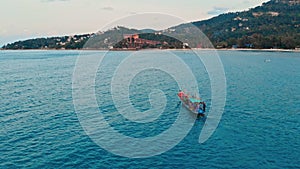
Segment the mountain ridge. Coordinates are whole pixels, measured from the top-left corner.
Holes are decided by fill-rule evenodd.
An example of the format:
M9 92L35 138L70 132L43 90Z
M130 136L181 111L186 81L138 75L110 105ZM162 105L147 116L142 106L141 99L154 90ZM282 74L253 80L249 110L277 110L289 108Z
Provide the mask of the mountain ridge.
M146 32L149 33L160 33L171 29L170 35L177 35L179 32L187 35L191 34L190 30L192 25L198 27L208 38L212 43L215 48L243 48L266 49L274 48L285 49L291 49L300 48L300 0L271 0L264 3L260 6L255 7L245 11L225 13L209 19L200 21L196 21L188 24L182 24L169 28L165 30L157 31L150 29L139 30L137 29L131 29L124 27L116 27L104 32L80 35L57 37L31 39L12 43L3 46L2 49L82 49L88 40L93 36L95 40L92 42L98 42L93 46L102 49L107 49L117 43L122 39L124 34L141 34ZM197 47L200 45L195 41L191 40L190 45L192 47Z
M207 20L192 22L192 24L198 27L211 40L215 47L220 48L230 48L233 46L244 48L256 48L260 49L265 48L274 48L293 49L300 46L300 7L300 0L271 0L259 6L246 11L222 14ZM184 24L179 26L184 27Z

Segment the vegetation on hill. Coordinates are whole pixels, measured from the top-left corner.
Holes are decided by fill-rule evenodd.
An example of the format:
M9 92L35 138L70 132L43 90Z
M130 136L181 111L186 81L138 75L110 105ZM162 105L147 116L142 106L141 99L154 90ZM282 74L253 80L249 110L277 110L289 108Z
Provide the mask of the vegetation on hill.
M196 22L192 23L202 30L212 42L215 47L222 48L240 47L241 48L254 48L263 49L273 48L292 49L300 47L300 0L272 0L260 6L247 11L223 14L208 20Z
M156 48L163 49L177 49L188 48L188 46L184 46L184 43L177 39L169 36L164 35L160 33L140 33L142 34L138 34L140 39L144 39L149 40L154 42L154 44L148 43L144 43L140 46L136 46L137 48L142 49ZM124 39L113 45L113 48L120 49L124 48L128 48L133 44L129 44L128 40L126 39Z
M123 35L126 34L136 34L140 33L140 31L136 29L130 29L125 27L119 26L118 26L104 32L99 32L90 38L83 48L88 49L107 49L112 47L123 39Z
M83 46L87 41L93 34L86 34L82 35L66 36L60 37L40 38L26 40L24 41L19 41L9 44L3 46L2 49L81 49Z
M195 22L191 24L182 24L159 32L169 36L181 39L188 39L187 43L192 47L210 47L210 44L203 44L195 34L193 30L196 25L208 38L216 48L244 48L267 49L272 48L291 49L300 48L300 0L272 0L257 7L246 11L240 12L222 14L216 17L207 20ZM90 49L106 49L114 46L121 48L124 34L140 34L142 38L150 40L160 41L164 44L169 44L164 48L181 48L183 43L178 40L164 36L158 36L158 31L147 29L142 30L130 29L123 27L116 27L107 31L91 34L45 38L40 38L20 41L3 46L2 49L81 49L85 48Z

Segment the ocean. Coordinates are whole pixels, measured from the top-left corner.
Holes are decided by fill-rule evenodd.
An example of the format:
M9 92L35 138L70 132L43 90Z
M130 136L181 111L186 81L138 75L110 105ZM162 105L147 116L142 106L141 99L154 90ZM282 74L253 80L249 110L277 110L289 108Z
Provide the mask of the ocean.
M212 135L203 143L199 143L199 137L208 120L215 118L209 116L209 112L207 118L199 118L195 117L181 106L176 95L179 89L196 92L207 104L208 109L213 110L211 76L206 69L206 65L192 52L184 50L166 51L113 51L107 53L103 51L0 51L0 168L300 168L300 54L295 52L245 51L216 51L223 66L224 73L226 80L226 84L221 84L226 90L224 111ZM91 71L95 75L85 74L85 70L92 69L94 63L87 63L80 70L87 79L79 82L84 85L90 77L94 83L94 96L83 91L83 99L77 102L76 91L78 86L74 86L74 77L79 63L78 58L84 59L88 62L90 57L95 57L105 55L97 69ZM169 60L165 55L167 51L175 56L186 65L177 67L174 75L155 66L156 62L170 71L176 60ZM133 78L128 80L125 75L116 80L116 71L121 64L126 64L125 73ZM84 111L97 110L96 115L102 115L91 120L91 116L79 114L81 105ZM181 110L187 122L173 130L174 124L180 119ZM146 64L151 63L149 67L144 67L134 75L132 65ZM104 134L111 129L120 134L116 141L114 136L108 137ZM149 116L145 115L139 119L139 115L131 116L132 108L138 113L149 112ZM129 55L141 58L138 62L125 62ZM145 145L141 142L161 134L160 140L153 140ZM194 79L198 88L189 89L188 85L192 84L188 79ZM185 67L189 68L191 75L179 74ZM198 51L198 55L204 56L210 55L211 51ZM141 141L133 144L122 137ZM98 106L87 103L94 97ZM113 86L127 91L112 91ZM88 126L84 122L85 118L91 121ZM150 55L157 59L153 64ZM163 135L165 131L171 131L169 135ZM177 84L187 82L185 86ZM127 88L122 85L129 83ZM161 139L168 140L164 143ZM154 108L154 112L148 111ZM154 113L160 111L159 115Z

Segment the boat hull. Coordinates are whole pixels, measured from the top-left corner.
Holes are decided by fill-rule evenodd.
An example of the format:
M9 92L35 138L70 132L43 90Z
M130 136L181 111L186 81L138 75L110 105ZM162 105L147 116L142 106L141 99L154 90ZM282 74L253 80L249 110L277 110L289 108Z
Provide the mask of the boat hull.
M183 106L190 111L190 112L199 116L205 116L205 113L201 108L202 112L199 112L194 110L189 107L189 105L188 105L180 98L179 98Z

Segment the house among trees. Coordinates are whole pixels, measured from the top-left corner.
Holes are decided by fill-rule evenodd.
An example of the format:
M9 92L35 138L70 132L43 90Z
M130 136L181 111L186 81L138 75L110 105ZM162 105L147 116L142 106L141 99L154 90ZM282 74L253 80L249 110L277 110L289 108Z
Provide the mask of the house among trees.
M159 41L149 40L140 38L139 35L140 34L124 34L123 37L125 39L127 46L128 44L127 48L135 48L139 49L144 47L147 46L151 46L156 47L157 45L161 45L161 42Z

